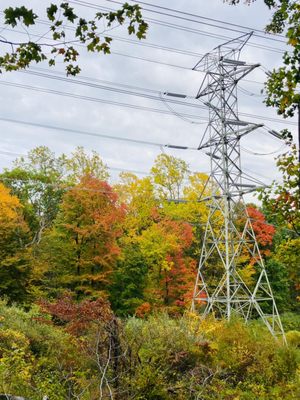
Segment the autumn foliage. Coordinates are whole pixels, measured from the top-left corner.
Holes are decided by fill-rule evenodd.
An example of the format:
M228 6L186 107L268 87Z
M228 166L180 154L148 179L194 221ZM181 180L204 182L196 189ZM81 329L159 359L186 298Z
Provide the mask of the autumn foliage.
M87 263L104 266L109 266L120 252L116 239L121 235L122 231L121 222L125 212L124 206L117 203L117 195L108 184L90 176L84 176L81 180L79 184L67 191L62 201L60 214L58 218L58 226L74 244L78 257L78 273L80 273L81 267L89 264ZM88 259L80 260L81 250L84 250L85 255Z
M64 326L67 332L71 333L72 335L79 336L84 334L90 328L91 324L100 323L107 323L113 319L113 314L110 308L108 301L101 298L93 301L87 299L80 302L75 302L71 294L67 292L53 303L46 300L41 300L37 303L40 305L42 311L48 314L52 317L54 324Z
M0 267L0 290L3 295L8 295L11 301L29 302L38 299L46 310L70 330L80 329L86 318L97 318L96 309L102 304L104 311L109 301L115 313L120 316L135 315L143 317L162 310L174 315L183 314L190 306L205 225L209 211L206 202L198 202L200 195L210 196L206 174L190 173L187 163L175 157L164 154L157 157L149 176L140 178L131 173L122 173L118 182L112 186L107 181L109 173L97 152L87 155L83 148L77 148L70 157L63 155L57 158L46 146L31 151L27 158L18 159L14 167L2 174L0 188L0 236L2 260ZM299 276L297 267L290 269L283 249L294 247L295 239L277 244L278 233L259 207L249 205L246 211L238 202L233 211L237 234L241 233L248 217L250 221L248 242L252 240L252 228L266 264L272 266L274 274L281 274L280 264L286 269L283 275L295 280L290 286L290 295L295 303L298 296ZM257 253L251 254L245 245L238 255L237 268L244 280L251 286L255 280L256 268L259 258ZM207 272L215 279L223 268L213 259L207 264ZM294 266L298 264L297 251L291 258ZM277 285L283 299L288 295ZM66 319L68 314L73 322ZM180 197L186 201L179 202Z
M197 201L204 192L208 198L211 190L206 184L207 175L199 173L190 174L186 162L164 154L157 158L149 176L140 178L131 173L123 173L115 185L109 184L106 166L95 152L88 156L80 147L69 158L63 155L57 159L49 149L43 147L31 151L26 159L20 159L13 168L0 175L0 281L0 316L0 390L35 400L47 395L50 400L72 399L91 400L128 400L218 399L293 399L299 396L298 357L294 350L300 344L299 321L294 312L299 310L300 264L299 239L289 219L284 227L274 228L269 208L265 212L252 204L246 208L237 202L232 210L236 237L243 235L245 224L248 228L245 239L246 245L239 249L235 264L239 274L249 287L254 287L259 264L263 258L279 311L290 311L287 320L288 340L293 349L283 349L257 321L246 326L234 318L229 324L209 318L205 320L189 312L205 225L209 212L208 203ZM214 252L207 262L206 271L212 282L218 280L224 270ZM246 243L252 243L254 233L261 251L252 251ZM217 237L224 221L221 215L215 228Z
M261 247L261 249L267 256L269 253L268 249L272 245L274 236L276 232L275 227L267 222L263 213L256 208L252 207L247 207L247 212L252 224L253 229L257 240Z

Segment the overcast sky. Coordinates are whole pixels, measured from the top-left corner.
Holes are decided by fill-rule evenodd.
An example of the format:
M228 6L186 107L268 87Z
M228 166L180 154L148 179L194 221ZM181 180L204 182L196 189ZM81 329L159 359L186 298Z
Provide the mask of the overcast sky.
M82 72L78 79L83 81L87 78L109 81L106 86L120 88L112 83L124 84L154 90L146 93L156 96L157 100L123 94L97 88L35 76L19 72L4 73L0 76L1 102L0 118L1 152L24 154L35 146L46 145L58 154L64 152L70 154L78 145L83 146L89 151L93 149L98 152L109 167L146 172L150 169L156 156L162 151L161 147L123 142L1 121L1 117L38 124L42 124L165 144L169 143L196 147L200 141L208 114L206 110L169 103L161 100L157 92L176 92L195 97L204 75L191 70L202 55L226 40L241 35L234 30L251 31L227 25L231 31L204 24L227 26L220 23L187 16L192 22L157 13L157 11L180 16L167 10L152 8L156 12L144 11L144 16L151 19L149 31L142 47L133 37L131 41L114 40L111 47L112 54L107 56L88 54L83 50L80 60ZM242 59L254 63L260 63L263 67L256 70L240 84L239 111L279 119L275 111L263 105L260 93L265 76L263 68L270 69L280 64L285 44L254 36L243 51ZM249 6L242 4L235 7L224 4L222 0L168 0L147 0L153 4L256 29L263 29L271 16L262 0ZM275 155L255 156L250 152L269 153L277 150L283 145L280 141L260 130L243 139L242 145L247 151L242 154L243 166L247 172L268 183L277 176L274 159ZM8 82L27 85L101 99L147 107L173 112L165 114L63 96L3 85ZM209 158L200 152L164 149L166 153L180 157L187 161L193 171L209 172ZM38 12L47 7L48 1L35 0L23 1L1 0L1 7L25 5L33 8ZM16 34L4 28L2 13L0 34L7 39L26 40L25 30L21 27L15 28L25 33ZM288 127L295 133L297 127L274 121L246 118L259 123L263 122L272 129L278 130ZM90 17L95 10L72 2L78 14ZM43 73L60 74L63 70L63 63L58 63L57 67L50 69L41 63L37 67L44 69ZM30 32L32 36L46 34L47 26L38 23ZM9 166L15 157L10 154L1 154L0 168ZM89 0L100 7L117 8L117 4L102 0ZM125 29L117 28L109 33L114 36L128 39ZM182 112L196 117L180 118ZM182 50L182 52L168 51L164 48ZM188 99L188 103L199 104L196 100ZM7 49L1 44L1 53ZM47 35L41 41L47 40Z

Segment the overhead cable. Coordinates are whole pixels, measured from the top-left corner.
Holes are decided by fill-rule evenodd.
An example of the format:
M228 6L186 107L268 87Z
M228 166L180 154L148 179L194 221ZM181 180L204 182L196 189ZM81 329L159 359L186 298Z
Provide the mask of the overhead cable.
M82 77L84 80L76 78L72 78L63 76L59 76L58 74L51 72L46 73L39 70L32 69L30 70L20 70L19 72L36 76L44 78L57 80L73 84L104 90L134 96L141 97L157 101L161 100L160 96L161 92L159 91L155 91L150 89L142 88L135 87L135 91L126 89L125 87L126 85L121 85L125 88L121 88L111 87L113 83L110 83L110 86L96 83L91 83L91 77ZM199 104L193 103L172 99L168 99L168 102L179 105L183 106L196 108L201 109L205 109L207 108ZM127 85L127 88L134 88L133 86ZM151 92L157 95L147 94ZM149 92L147 93L141 93L143 92ZM114 85L117 86L122 86L120 85Z
M102 83L106 83L111 86L118 86L131 89L157 94L157 97L123 90L116 89L105 86L87 83L82 81L77 78L66 78L62 72L58 72L48 71L48 73L44 73L45 69L41 68L32 68L31 70L19 71L21 72L48 78L62 80L66 82L89 86L100 89L108 90L112 91L116 91L120 93L143 97L148 98L154 100L160 100L165 101L162 97L162 91L155 90L143 87L136 86L124 84L116 82L107 81L85 76L80 77L86 81L89 81ZM276 118L261 116L253 114L240 112L239 114L242 116L251 117L264 120L265 119L270 121L279 122L291 125L297 125L296 122L287 121ZM168 98L168 102L171 103L187 106L198 108L205 110L207 109L207 106L192 103ZM175 114L180 117L185 117L180 113L175 110L170 109L170 113ZM189 99L194 99L194 96L183 96ZM187 119L188 122L194 122ZM59 77L56 75L62 75ZM202 101L203 105L205 103Z
M192 33L197 35L209 37L217 39L224 41L225 40L229 40L234 39L231 37L226 35L222 35L201 30L176 24L155 19L151 18L147 18L147 21L153 24L166 27L169 28ZM251 42L246 45L250 47L261 49L276 53L283 54L286 50L282 49L261 44L257 43L253 43Z
M281 146L276 150L269 152L262 153L260 152L256 152L250 149L248 149L242 146L240 146L242 150L249 154L251 154L257 156L264 156L273 155L282 151L288 145L284 144Z
M254 32L265 33L263 30L251 27L249 27L242 25L231 23L227 21L218 20L218 19L211 18L197 14L192 13L181 10L170 8L165 7L151 3L143 2L145 1L134 0L134 2L137 3L142 4L160 9L162 9L178 13L181 15L185 15L195 17L206 20L224 24L227 26L231 26L246 29ZM270 34L270 35L284 38L284 35L278 34ZM111 1L109 0L105 0L109 2ZM133 0L129 0L129 1L133 1Z
M76 129L66 128L64 127L32 122L10 118L0 116L0 121L18 124L20 125L29 126L57 131L60 131L69 133L73 133L81 135L97 137L106 139L111 140L121 141L131 143L142 145L152 146L159 147L164 147L178 149L189 150L193 150L200 151L196 147L182 146L175 144L169 144L154 142L147 141L112 135L99 133L80 130Z
M107 104L115 106L128 108L143 111L149 112L153 112L168 115L173 115L173 113L167 110L159 109L151 107L144 106L128 103L92 97L90 96L79 95L72 93L66 92L29 85L20 84L11 82L7 82L1 81L0 85L14 87L39 92L52 94L67 97L75 98L81 100L89 101L99 103ZM199 119L205 121L209 120L206 117L198 115L184 113L180 113L182 116L193 119Z
M144 57L138 56L117 51L111 50L111 55L114 55L132 59L169 67L188 71L193 72L192 68L187 66L166 62ZM151 44L130 39L122 39L122 41L125 41L131 44L135 44L141 46L149 47L159 49L157 50L172 51L167 49L167 47L155 44ZM27 32L21 31L14 29L10 29L6 28L6 30L18 33L18 34L27 35ZM185 55L191 55L189 51L186 51L181 49L177 49L177 50L173 48L173 50ZM265 83L253 80L244 79L244 82L252 83L262 85ZM85 46L79 43L76 43L76 46L85 48ZM49 22L43 22L39 21L40 24L44 24L50 26ZM32 37L40 37L40 35L36 34L31 34ZM201 57L203 55L198 53L197 57ZM66 27L65 29L74 29L71 27ZM52 40L51 38L47 38L48 40ZM110 35L114 38L117 37ZM229 37L223 37L227 39ZM199 69L197 72L201 72Z
M143 111L161 113L159 114L173 115L174 113L170 111L149 107L134 104L126 103L104 99L81 95L78 95L73 93L57 91L58 90L49 89L41 87L36 87L34 86L2 81L0 85L15 87L29 90L39 92L47 93L52 94L84 100L93 102L100 103L108 104L121 107L129 108ZM239 115L248 117L260 120L266 120L274 122L296 126L298 124L295 122L282 120L278 118L269 117L253 114L241 112L240 111ZM208 118L200 115L190 114L180 112L180 116L192 119L199 119L204 122L208 120Z
M41 128L55 131L59 131L87 136L97 137L112 140L122 141L130 143L160 147L164 147L168 148L188 150L195 150L199 151L197 148L166 144L151 142L144 141L136 139L127 138L99 133L91 132L51 125L31 122L22 120L16 120L16 119L1 117L0 115L0 121L8 122L26 126ZM263 184L263 182L248 174L244 172L243 174L249 180L259 184ZM273 179L265 175L260 174L250 169L244 168L244 169L252 174L271 180ZM16 153L13 155L20 156L24 156L20 154ZM135 172L133 171L126 170L130 172ZM206 153L200 150L204 154Z
M240 25L234 27L234 24L227 23L226 21L214 20L210 19L210 18L169 8L155 5L151 4L151 7L160 9L160 11L153 9L142 7L142 10L153 13L185 21L208 26L241 34L247 33L250 31L254 31L255 36L259 38L271 40L282 43L286 43L285 40L281 40L280 37L285 37L278 35L278 37L272 37L276 35L263 36L259 34L257 29L253 29L245 26ZM72 0L71 3L79 4L92 8L99 8L99 5L88 1L80 0ZM107 2L123 6L123 3L119 1L113 0L104 0ZM175 12L181 15L175 15L164 11L168 11ZM224 26L218 25L215 22L219 23L224 24ZM199 18L204 20L209 22L204 22L199 20ZM144 2L137 2L141 4L147 4ZM191 19L191 17L196 17L197 19ZM136 1L132 2L136 3Z
M145 20L153 24L163 25L170 28L177 29L194 33L202 35L214 37L220 39L232 39L232 37L217 34L199 30L199 29L184 26L152 18L144 17ZM215 24L206 23L202 21L191 20L191 19L156 11L143 8L143 10L162 15L179 19L185 20L189 22L194 22L199 24L211 26L211 27L225 29L236 33L243 34L248 33L245 31L238 30L230 28L222 27ZM88 8L100 10L116 11L116 10L105 7L100 6L94 3L89 2L80 0L74 0L69 2ZM278 52L282 54L286 50L250 42L251 43L246 44L251 47L261 48L265 50L273 51ZM272 38L272 40L286 44L286 42L278 39ZM266 38L271 39L270 37L266 37L257 35L256 36L264 39ZM122 5L123 3L115 1L116 4Z
M148 41L144 42L130 38L126 38L119 36L110 34L109 36L116 41L118 41L136 45L144 47L152 48L182 55L185 55L193 57L202 57L203 54L196 52L168 46L164 46L160 44L156 44ZM28 36L26 32L15 29L7 28L4 25L5 31L12 32ZM39 20L37 23L41 25L45 25L50 27L50 23L44 20ZM42 34L32 34L31 32L30 37L36 37L40 38ZM75 31L75 28L69 26L65 28L66 30ZM52 37L44 36L45 39L53 41ZM80 40L74 41L78 47L80 45ZM86 47L83 44L82 47Z

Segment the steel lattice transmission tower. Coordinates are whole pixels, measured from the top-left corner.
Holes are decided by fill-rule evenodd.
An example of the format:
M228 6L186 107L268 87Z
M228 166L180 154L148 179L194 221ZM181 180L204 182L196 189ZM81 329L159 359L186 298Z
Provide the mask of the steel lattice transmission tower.
M240 158L240 139L245 135L262 126L251 122L240 120L238 116L237 93L237 83L256 68L260 64L250 64L240 60L240 52L252 34L247 34L223 44L204 56L193 69L204 71L206 74L196 98L202 98L209 109L209 122L200 144L199 149L207 148L211 166L211 174L208 182L208 186L211 194L208 201L209 211L200 258L191 309L201 311L204 317L211 312L217 317L225 318L229 320L233 314L239 314L246 322L251 318L260 317L274 336L281 335L285 338L280 318L250 218L243 200L243 194L253 190L256 186L251 179L242 173ZM249 264L250 259L256 271L255 278L245 276L245 265ZM237 209L242 217L237 221Z

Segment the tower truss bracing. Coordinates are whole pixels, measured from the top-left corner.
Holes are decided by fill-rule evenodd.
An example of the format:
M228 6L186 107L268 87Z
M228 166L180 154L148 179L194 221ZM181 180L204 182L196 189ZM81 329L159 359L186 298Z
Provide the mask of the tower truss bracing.
M207 153L210 157L211 173L207 186L211 194L208 201L209 213L206 225L193 297L192 308L205 316L211 313L218 317L230 319L233 314L241 316L246 322L251 319L260 317L274 336L281 335L285 341L284 333L264 263L253 228L252 221L248 214L242 195L256 189L255 179L243 174L240 156L240 141L243 136L263 126L239 119L238 113L237 84L260 64L250 64L239 59L241 51L252 34L247 34L219 46L202 58L194 68L205 72L205 77L196 97L202 99L209 109L209 122L198 149L207 149Z

